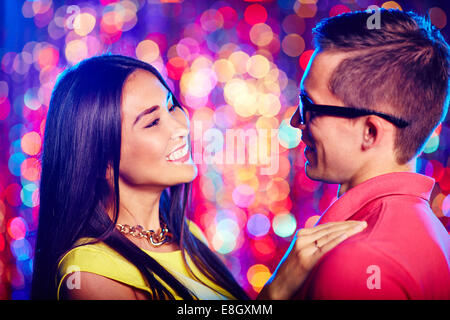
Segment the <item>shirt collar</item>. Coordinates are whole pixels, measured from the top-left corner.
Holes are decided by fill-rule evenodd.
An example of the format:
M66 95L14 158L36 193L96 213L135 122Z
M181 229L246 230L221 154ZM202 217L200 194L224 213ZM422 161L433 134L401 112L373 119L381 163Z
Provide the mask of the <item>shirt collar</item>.
M381 175L369 179L347 191L347 192L331 204L321 217L317 224L321 224L336 221L344 221L348 219L352 216L364 206L372 200L386 196L393 195L412 195L423 199L429 201L432 190L434 186L435 180L427 176L421 174L409 172L396 172Z

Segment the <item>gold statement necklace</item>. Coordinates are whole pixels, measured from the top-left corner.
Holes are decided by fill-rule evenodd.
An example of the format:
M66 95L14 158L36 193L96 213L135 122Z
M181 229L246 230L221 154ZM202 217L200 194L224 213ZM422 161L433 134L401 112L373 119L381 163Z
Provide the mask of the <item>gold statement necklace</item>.
M120 232L126 235L130 235L137 238L144 238L148 240L149 244L155 247L159 247L163 245L172 241L173 237L172 233L170 233L165 223L161 223L162 227L155 232L154 230L145 230L141 225L131 226L127 224L117 224L117 227Z

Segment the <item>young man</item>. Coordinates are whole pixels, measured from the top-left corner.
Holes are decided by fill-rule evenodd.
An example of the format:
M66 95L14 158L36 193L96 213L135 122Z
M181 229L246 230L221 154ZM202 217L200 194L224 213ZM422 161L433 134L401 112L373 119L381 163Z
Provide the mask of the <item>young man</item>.
M415 173L415 161L429 137L447 113L449 88L449 48L439 31L426 20L413 14L395 10L381 10L381 28L369 30L367 21L372 14L367 12L353 12L324 20L314 29L316 49L302 80L300 104L291 120L291 125L302 130L302 138L306 146L306 174L310 179L340 184L338 198L321 217L318 224L335 221L356 220L366 221L368 225L364 231L346 240L325 255L311 271L295 297L301 299L450 299L450 236L432 211L428 202L435 182L431 178ZM320 252L320 243L315 244Z

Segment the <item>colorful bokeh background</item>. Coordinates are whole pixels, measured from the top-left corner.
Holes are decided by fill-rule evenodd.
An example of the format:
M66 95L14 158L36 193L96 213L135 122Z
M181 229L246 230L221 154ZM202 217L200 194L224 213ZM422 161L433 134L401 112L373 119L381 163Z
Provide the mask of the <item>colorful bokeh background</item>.
M299 131L290 127L288 121L298 102L298 85L312 52L311 30L320 19L354 10L365 10L371 5L386 8L398 8L429 16L432 22L449 40L448 1L308 0L225 1L103 0L81 1L35 0L31 1L5 0L0 3L0 299L29 299L34 247L38 221L40 161L46 115L53 86L59 73L83 59L108 52L136 57L153 65L161 72L189 112L199 131L192 133L195 157L203 154L205 133L212 128L226 136L228 129L257 130L277 133L266 138L268 152L278 160L279 168L274 174L262 174L263 164L246 161L242 164L198 163L199 175L194 182L191 218L204 230L213 250L221 254L238 281L253 298L267 280L286 250L295 231L306 224L309 218L323 212L336 197L337 186L310 181L304 174L304 148ZM450 200L449 122L444 122L432 136L418 162L417 171L437 179L431 200L433 211L449 230ZM223 144L217 142L211 146L218 156L223 155ZM250 152L250 144L244 141L243 148Z

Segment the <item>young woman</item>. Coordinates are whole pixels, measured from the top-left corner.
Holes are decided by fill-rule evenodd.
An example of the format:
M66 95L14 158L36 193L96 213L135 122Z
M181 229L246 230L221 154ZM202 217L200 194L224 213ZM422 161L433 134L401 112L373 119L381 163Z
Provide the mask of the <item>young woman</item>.
M88 59L69 69L59 78L52 95L46 122L41 174L39 225L36 245L32 291L32 298L39 299L248 299L247 295L221 261L209 248L199 228L185 217L190 183L198 174L190 154L189 127L188 117L157 70L146 63L124 56L106 55ZM308 229L299 250L306 254L290 254L274 281L263 290L262 298L288 298L301 283L309 267L324 253L343 239L337 236L359 232L354 222L344 222ZM288 276L295 276L298 282L290 280L290 287L284 285Z

